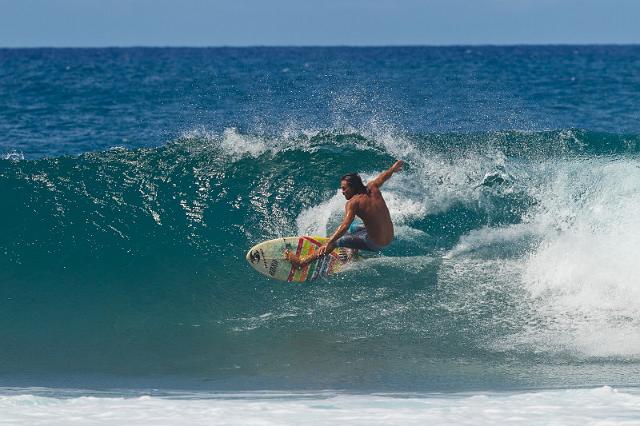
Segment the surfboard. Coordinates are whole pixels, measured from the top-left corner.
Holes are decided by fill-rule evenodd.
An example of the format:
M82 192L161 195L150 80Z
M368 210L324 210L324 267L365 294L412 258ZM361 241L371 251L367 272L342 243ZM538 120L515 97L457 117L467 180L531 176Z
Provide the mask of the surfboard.
M312 281L341 271L345 265L357 258L356 251L348 248L337 248L328 255L318 259L301 268L296 268L285 258L284 253L287 249L293 252L298 256L306 256L314 253L317 249L328 241L327 237L309 236L298 236L294 237L285 237L262 242L251 248L246 255L247 262L259 272L274 279L291 282L301 282Z

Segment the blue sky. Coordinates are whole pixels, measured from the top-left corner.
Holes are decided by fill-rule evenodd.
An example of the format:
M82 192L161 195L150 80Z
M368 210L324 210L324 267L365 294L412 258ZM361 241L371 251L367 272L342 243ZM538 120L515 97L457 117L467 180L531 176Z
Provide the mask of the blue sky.
M447 45L470 44L569 44L640 43L640 0L338 0L234 0L230 1L202 0L0 0L0 47L68 46L234 46L277 45Z

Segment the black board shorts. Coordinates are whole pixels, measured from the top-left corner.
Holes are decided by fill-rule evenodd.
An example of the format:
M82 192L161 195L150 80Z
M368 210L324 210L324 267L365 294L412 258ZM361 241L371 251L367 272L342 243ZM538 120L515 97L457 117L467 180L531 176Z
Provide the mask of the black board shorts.
M384 247L377 244L371 240L363 224L352 224L346 234L336 241L336 246L341 247L361 250L374 251L374 252L381 251Z

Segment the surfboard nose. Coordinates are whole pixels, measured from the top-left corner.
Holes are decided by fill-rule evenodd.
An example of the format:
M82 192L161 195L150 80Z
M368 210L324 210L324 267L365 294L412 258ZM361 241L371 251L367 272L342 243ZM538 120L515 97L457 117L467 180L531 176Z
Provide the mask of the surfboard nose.
M261 257L260 251L255 249L254 247L247 252L246 256L246 260L251 264L253 264L260 261Z

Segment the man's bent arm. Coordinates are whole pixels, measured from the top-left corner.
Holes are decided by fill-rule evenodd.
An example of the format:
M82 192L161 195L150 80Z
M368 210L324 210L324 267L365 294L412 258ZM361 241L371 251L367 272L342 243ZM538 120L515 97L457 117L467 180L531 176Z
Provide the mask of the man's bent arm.
M329 240L326 244L328 246L333 244L341 237L342 237L354 220L355 218L355 206L350 202L348 202L345 208L346 212L345 216L341 224L332 235Z
M320 257L331 253L335 247L335 243L348 229L355 218L355 207L352 203L348 202L345 208L346 212L345 217L340 225L332 235L326 244L322 246L314 253L305 257L300 258L291 253L286 253L285 258L291 261L293 265L299 268L308 264Z
M335 248L335 243L348 229L351 224L355 218L356 209L354 204L348 201L345 207L346 213L342 223L336 230L325 245L321 246L318 251L314 254L317 257L323 256L332 252Z
M374 179L367 184L372 185L379 187L391 177L395 172L399 171L404 163L402 160L398 160L387 170L383 172Z

